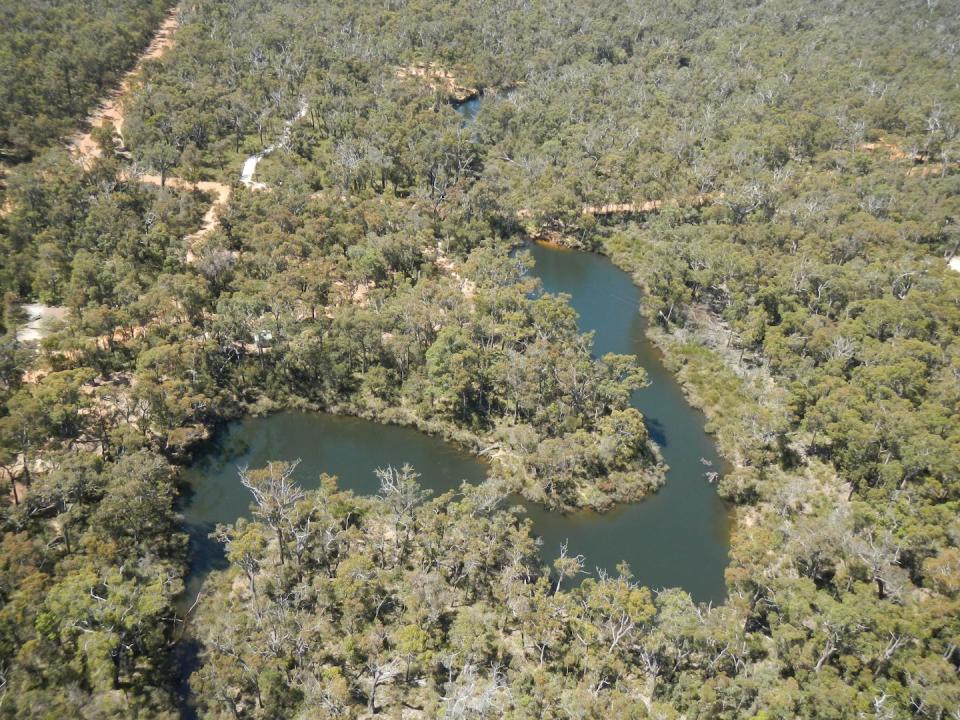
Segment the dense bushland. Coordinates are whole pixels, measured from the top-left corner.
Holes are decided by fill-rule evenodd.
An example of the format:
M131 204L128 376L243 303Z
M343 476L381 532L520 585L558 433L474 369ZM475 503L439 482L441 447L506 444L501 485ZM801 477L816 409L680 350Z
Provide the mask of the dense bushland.
M247 477L260 491L255 520L219 529L232 563L200 603L193 627L203 662L192 682L201 714L211 717L312 717L399 713L461 717L950 717L958 705L960 610L958 277L945 263L958 247L958 19L950 3L837 2L691 3L553 2L530 4L199 2L184 6L177 48L147 71L124 126L130 157L107 156L87 175L52 156L10 179L11 212L1 220L8 330L17 324L16 297L70 305L73 320L33 357L8 334L2 346L4 464L22 480L23 499L5 509L0 714L35 718L82 707L89 717L160 715L172 707L168 644L180 632L171 609L182 575L183 548L174 530L172 471L214 422L252 409L302 403L417 424L469 444L496 443L505 481L426 500L408 471L386 472L380 498L357 498L328 486L303 496L277 464ZM727 604L697 608L681 590L651 591L624 572L572 587L579 570L575 547L548 572L522 520L503 508L501 494L512 485L553 504L604 506L650 488L652 455L640 417L625 408L625 393L643 379L627 357L592 358L563 300L530 297L522 256L506 252L530 233L604 251L638 277L655 337L695 403L705 408L733 469L719 488L737 506ZM180 190L143 188L126 179L139 169L234 182L243 156L273 143L303 100L309 111L257 172L269 190L236 189L215 233L193 238L204 198ZM431 61L486 93L476 122L466 127L443 92L396 69ZM634 212L584 213L584 206L634 203Z

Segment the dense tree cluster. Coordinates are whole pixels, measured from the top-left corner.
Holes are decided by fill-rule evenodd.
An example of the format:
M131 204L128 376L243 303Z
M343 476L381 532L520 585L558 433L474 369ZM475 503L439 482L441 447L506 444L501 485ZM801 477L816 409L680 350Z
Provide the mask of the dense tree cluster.
M196 620L207 653L194 678L202 714L211 717L348 717L410 708L427 717L553 716L558 709L589 713L612 705L629 717L647 716L635 693L644 687L631 670L630 648L657 614L652 594L625 575L586 581L573 591L553 593L579 569L573 560L558 561L559 576L554 582L538 568L537 548L527 525L506 509L504 492L490 483L427 501L412 467L379 469L381 489L376 497L360 498L337 490L334 478L326 478L322 490L305 495L290 482L292 467L281 463L245 473L244 481L255 494L255 521L219 528L232 568L217 580L217 594Z
M75 717L78 708L87 707L90 717L129 717L130 710L154 717L170 717L169 680L172 673L168 645L175 629L174 604L183 587L182 578L186 544L173 509L174 468L130 422L134 409L116 406L110 387L90 387L97 372L90 368L54 372L8 397L0 424L0 465L8 479L20 465L10 507L4 509L2 566L0 570L0 661L3 717Z
M202 717L289 718L359 717L414 712L417 716L450 718L689 717L898 717L904 707L923 717L948 717L959 698L954 668L942 658L956 632L955 604L933 600L922 614L877 602L873 585L863 564L844 569L840 596L822 591L810 577L769 577L768 596L736 594L722 607L697 606L680 590L651 591L637 583L626 568L566 587L581 569L578 559L561 555L549 576L540 566L528 524L507 509L503 492L491 483L426 500L411 467L380 469L381 490L375 498L360 498L337 490L335 478L325 478L320 492L304 493L290 480L293 467L276 462L263 469L243 471L243 482L253 491L255 520L217 529L231 562L196 621L205 654L193 681Z
M4 232L0 241L5 262L0 271L0 284L6 293L32 298L51 305L67 305L73 312L81 334L100 335L119 327L132 327L143 321L152 304L143 302L162 271L182 263L184 238L198 227L207 199L180 190L156 188L118 174L118 166L112 159L103 162L92 172L86 174L61 153L49 153L31 164L32 173L19 173L10 179L9 193L15 199L7 216L1 220ZM5 320L9 327L17 319L12 317Z
M173 508L174 470L216 423L251 410L301 404L416 425L488 454L498 482L427 500L410 469L383 469L379 497L355 498L328 480L317 494L299 491L282 461L242 475L254 498L254 519L218 529L232 567L212 580L191 621L203 663L192 678L198 710L208 717L281 718L383 714L460 717L952 717L960 703L960 496L959 278L944 261L958 251L958 17L948 2L765 2L328 2L199 0L184 5L175 50L146 69L123 128L128 155L108 152L85 173L54 150L11 176L0 226L5 337L0 345L0 462L12 496L2 515L0 716L159 717L173 709L170 646L180 631L171 604L182 585L184 549ZM579 584L576 547L546 570L526 522L503 505L508 489L557 506L606 507L657 485L656 453L627 397L644 379L630 357L594 357L565 300L539 294L514 246L530 234L607 252L643 284L654 336L694 402L705 409L732 468L719 487L736 507L726 604L697 607L682 590L648 591L623 571ZM69 305L72 320L33 356L13 336L19 298ZM397 69L432 61L484 94L477 120L466 124L442 91ZM124 64L119 54L69 91L53 72L50 117L75 117ZM234 191L213 232L193 235L210 200L188 184L214 178ZM257 168L261 191L237 185L241 160L288 136ZM135 182L143 169L185 180L162 189ZM35 148L56 129L38 121L37 133L4 145ZM128 48L145 44L143 31L110 38ZM135 22L155 26L163 7L153 4ZM607 214L583 208L613 203L634 209ZM36 89L36 72L17 74Z

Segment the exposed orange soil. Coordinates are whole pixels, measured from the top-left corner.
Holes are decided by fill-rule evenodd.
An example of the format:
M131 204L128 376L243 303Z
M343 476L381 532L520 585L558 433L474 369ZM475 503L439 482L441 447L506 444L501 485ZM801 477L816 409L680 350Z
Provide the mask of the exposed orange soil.
M12 465L0 467L0 484L5 489L8 502L12 505L23 503L27 496L29 489L28 485L23 482L24 468L24 463L22 454L18 454Z
M681 199L676 198L663 200L650 200L633 203L614 203L599 205L584 205L581 211L583 215L604 216L617 214L658 212L668 205L677 207L686 206L699 208L723 197L723 192L699 194L695 196ZM529 208L521 208L516 213L517 218L521 220L531 219L533 215Z
M69 143L70 152L87 170L95 158L100 157L101 149L92 136L93 131L101 127L107 122L111 122L122 137L122 129L124 121L123 108L124 98L142 73L146 62L159 58L174 45L174 33L179 23L179 9L173 8L158 30L147 49L140 57L135 67L126 74L119 86L113 91L88 120L90 130L73 137Z
M0 218L8 216L13 210L13 204L12 199L8 197L4 201L0 207ZM5 179L7 175L7 170L4 165L0 164L0 189L5 190L6 188L6 184Z
M910 160L915 165L906 171L906 176L925 177L944 172L946 168L960 166L960 162L933 162L929 154L920 152L909 153L900 146L887 140L882 139L876 142L861 143L859 148L871 152L882 150L887 151L890 161Z
M232 191L231 187L225 183L214 181L201 181L193 183L178 177L166 177L164 186L186 190L197 190L214 195L215 199L203 217L201 228L187 237L188 242L200 238L214 230L219 224L219 212L229 201ZM139 181L143 183L157 186L161 186L161 179L159 175L147 174L139 177Z
M92 131L110 121L121 136L124 121L123 106L126 96L133 88L136 81L142 73L147 62L161 58L175 43L174 35L179 23L179 8L174 8L170 12L134 68L126 74L120 85L101 105L89 120L90 131L77 136L70 142L71 154L87 169L101 153L101 149L92 136ZM166 178L163 184L159 175L146 174L138 178L140 182L157 186L166 185L177 189L198 190L215 195L215 199L205 214L200 228L188 237L188 241L196 240L213 231L218 225L218 212L228 203L232 189L224 183L212 181L203 181L192 183L177 177Z
M711 202L718 197L722 197L722 193L707 193L694 196L688 199L680 200L650 200L638 203L626 203L583 206L582 213L586 215L602 216L614 214L629 213L646 213L659 211L666 205L687 205L699 208Z
M914 162L921 163L926 161L926 156L920 153L909 154L901 147L886 140L881 139L875 142L863 143L860 146L861 149L871 152L878 150L885 150L889 153L889 158L894 161L908 158Z
M955 161L948 163L933 163L921 166L914 166L908 169L906 173L907 177L917 177L924 178L932 175L943 174L947 168L951 168L960 167L960 162Z
M460 85L453 74L434 63L425 63L396 68L396 76L401 79L414 77L423 79L432 90L445 92L458 102L462 102L478 95L478 89Z

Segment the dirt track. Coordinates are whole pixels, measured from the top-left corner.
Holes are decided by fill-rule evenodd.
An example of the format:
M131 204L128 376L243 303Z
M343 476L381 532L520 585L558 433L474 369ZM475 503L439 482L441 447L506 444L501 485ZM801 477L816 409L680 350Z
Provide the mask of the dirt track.
M218 211L227 204L231 196L232 188L224 183L213 181L201 181L193 183L178 177L167 177L164 185L171 188L187 190L197 190L215 195L215 199L203 217L201 226L198 230L187 237L188 241L202 237L215 229L219 225ZM139 181L145 184L161 186L161 178L157 175L148 174L138 177Z
M118 88L110 94L89 119L90 131L73 136L69 144L71 154L86 170L101 153L101 148L93 138L93 131L110 121L121 136L124 122L124 102L142 73L146 63L161 57L175 45L175 32L179 23L179 8L173 8L158 29L152 41L138 60L134 68L126 74ZM158 186L165 185L176 189L195 190L213 194L215 199L203 217L201 227L186 239L190 241L200 238L214 230L218 225L218 211L230 201L231 189L227 184L214 181L201 181L193 184L179 177L168 177L163 184L159 175L146 174L136 178L143 183Z
M101 149L92 136L93 131L110 121L122 137L124 101L148 61L159 58L175 44L174 35L179 23L179 8L173 8L134 68L126 74L119 87L112 93L89 119L90 131L75 136L70 142L71 153L86 169L101 153ZM195 189L214 194L215 199L203 217L201 227L187 238L188 242L198 239L213 231L219 224L218 212L229 202L232 190L224 183L209 181L190 183L178 177L166 178L165 184L178 189ZM434 90L444 90L457 100L475 96L477 89L460 86L452 74L433 63L397 68L396 73L401 80L411 77L423 78ZM671 201L653 200L640 203L626 203L583 206L582 212L586 215L601 216L625 213L647 213L659 211ZM876 142L860 144L860 149L870 152L884 150L893 161L908 159L917 164L923 164L927 158L919 153L910 154L897 145L882 139ZM701 194L691 199L693 207L701 207L714 201L715 195ZM252 182L252 171L257 166L255 161L247 179L243 173L240 180L251 187L263 190L264 184ZM138 179L146 184L162 185L158 175L143 175ZM925 177L931 168L914 166L907 171L908 176L914 174ZM960 273L960 256L949 259L949 267ZM8 214L12 208L9 202L2 207L2 214ZM188 263L193 257L193 252L187 251ZM517 216L526 217L522 209Z
M123 101L142 72L146 62L159 58L174 45L174 34L179 22L179 9L174 7L161 25L147 49L139 58L135 67L126 74L121 83L105 100L87 121L91 130L74 136L69 142L69 148L73 157L87 169L95 158L100 156L101 150L92 135L95 130L101 127L107 122L111 122L122 137L122 129L124 121L123 110Z

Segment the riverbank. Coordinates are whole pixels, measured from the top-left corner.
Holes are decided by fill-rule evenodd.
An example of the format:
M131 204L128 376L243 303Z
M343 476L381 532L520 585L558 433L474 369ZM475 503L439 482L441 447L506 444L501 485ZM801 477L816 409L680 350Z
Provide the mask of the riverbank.
M587 510L603 514L623 504L640 502L663 487L666 472L661 453L655 442L651 442L648 448L649 455L638 456L634 467L616 473L617 481L603 482L604 491L598 491L583 487L576 493L577 503L564 502L560 497L546 492L531 463L532 455L527 455L503 441L502 434L511 430L509 425L499 425L486 432L477 432L435 417L427 418L409 404L390 404L369 394L360 394L353 397L337 397L325 402L318 402L295 396L273 397L263 395L220 418L218 423L208 426L202 435L195 434L197 441L183 447L180 459L187 464L210 450L206 440L228 425L248 417L263 417L290 411L313 412L360 419L415 430L448 443L488 464L491 476L497 476L509 490L550 512L567 513Z
M432 62L409 65L396 68L395 73L397 78L401 80L416 78L425 82L432 90L446 93L454 103L463 103L478 97L481 93L478 88L465 86L459 83L455 75L436 63Z
M631 279L602 256L540 248L536 272L549 292L568 291L581 319L580 330L596 332L596 352L639 353L654 383L633 395L630 406L641 408L670 465L666 483L637 502L606 503L598 510L566 508L564 513L543 505L544 497L527 493L526 511L542 541L545 561L559 555L562 544L585 556L586 569L604 568L611 573L622 560L627 560L639 581L652 587L683 587L698 600L720 602L725 597L724 572L727 562L727 511L709 478L725 469L703 427L704 417L685 403L679 388L655 359L655 348L644 340ZM213 444L203 445L187 475L201 506L187 505L186 512L198 529L190 532L205 554L223 552L204 543L204 528L233 519L217 515L228 501L245 512L247 495L239 488L235 470L237 463L258 467L270 460L303 459L306 464L298 476L311 487L318 472L341 467L341 487L363 493L374 492L372 457L396 465L413 457L399 449L393 456L382 456L382 443L395 432L384 423L418 430L450 442L449 451L465 451L487 461L488 476L510 478L524 458L516 456L513 468L490 436L425 418L409 406L394 406L365 397L324 404L301 401L265 401L237 413L238 420L224 427ZM460 478L450 476L430 487L437 491L456 490ZM329 464L345 452L344 445L356 447L347 466ZM341 427L353 429L346 439L327 447L331 433L342 433ZM429 437L416 435L409 443L426 444ZM506 483L505 490L524 490L521 485ZM309 430L317 423L325 424L323 433Z
M726 574L731 591L760 566L777 560L770 547L771 537L788 536L783 527L787 517L850 512L851 485L838 476L836 469L823 459L807 454L809 438L792 431L787 391L776 382L761 359L738 348L738 338L704 307L694 307L684 328L668 332L652 317L646 335L662 354L663 361L676 380L689 404L703 412L708 421L706 428L716 439L717 450L730 468L720 479L716 489L731 505L730 565ZM639 288L644 286L643 270L628 249L607 242L599 249L632 277Z

